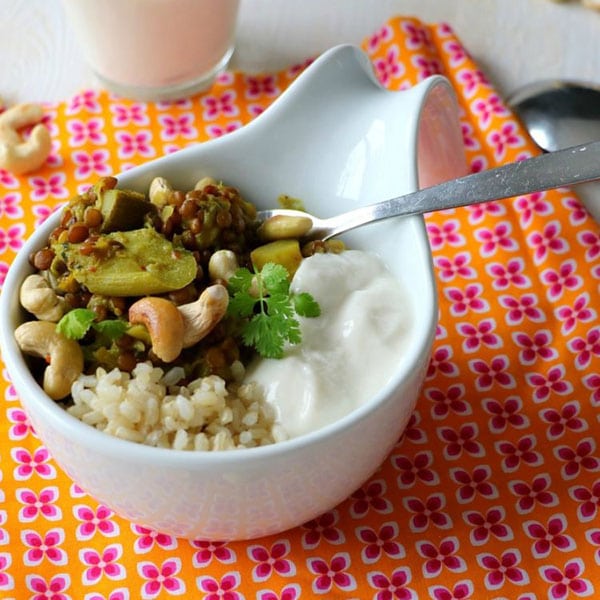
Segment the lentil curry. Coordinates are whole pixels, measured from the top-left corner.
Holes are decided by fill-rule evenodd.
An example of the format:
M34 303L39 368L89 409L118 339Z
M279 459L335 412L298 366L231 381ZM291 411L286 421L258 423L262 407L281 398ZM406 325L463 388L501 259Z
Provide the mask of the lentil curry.
M117 178L107 177L99 180L93 187L71 199L63 210L59 224L50 235L46 245L29 256L37 279L22 288L21 303L41 321L59 321L82 310L92 317L78 342L83 352L83 373L93 373L99 368L132 372L139 363L149 362L156 366L183 367L184 381L215 374L227 381L234 381L236 365L247 365L255 352L244 344L239 319L223 311L227 304L227 278L238 268L256 269L256 262L274 262L285 266L290 276L303 258L316 252L341 251L341 242L312 242L301 247L299 239L260 239L255 206L244 200L237 189L205 177L191 190L174 190L163 177L153 180L147 195L117 188ZM154 338L157 314L168 320L169 311L182 314L181 327L168 325L166 335L185 339L191 329L204 326L201 339L188 341L176 350L175 357L162 355ZM188 307L211 306L214 322L199 321ZM27 288L35 288L44 302L29 300Z

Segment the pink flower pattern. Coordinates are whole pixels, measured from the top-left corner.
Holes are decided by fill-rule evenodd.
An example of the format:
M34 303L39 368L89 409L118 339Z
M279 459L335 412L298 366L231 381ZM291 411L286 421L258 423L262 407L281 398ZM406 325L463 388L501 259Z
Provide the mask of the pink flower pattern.
M400 600L417 600L418 596L414 590L407 586L411 581L412 576L409 568L405 567L398 567L392 573L390 577L379 571L371 572L367 575L370 586L378 590L373 598L376 600L387 600L393 598Z
M554 212L550 203L545 200L546 194L545 192L537 192L529 195L518 197L515 201L514 205L516 209L520 214L520 223L523 228L528 227L533 221L534 216L536 215L545 217L550 215Z
M508 120L500 128L492 131L488 135L487 140L490 146L494 149L494 153L496 160L501 161L505 156L507 151L507 147L516 148L523 146L525 143L524 139L518 131L517 124L513 121Z
M14 476L16 480L21 481L27 480L31 478L35 475L45 479L52 479L56 477L56 470L54 466L49 463L49 454L45 447L40 446L31 453L28 449L16 447L11 450L11 455L14 461L17 465L14 470Z
M324 540L330 544L337 545L345 543L345 537L343 533L339 528L335 526L339 519L339 514L337 510L333 510L323 514L318 517L307 522L302 527L307 530L303 537L303 546L307 549L313 549L319 545Z
M446 499L444 495L439 493L435 493L422 500L416 497L407 497L403 499L403 504L408 512L415 513L409 520L409 526L412 531L419 533L428 530L430 523L439 529L448 529L452 527L452 521L448 514L442 510L446 505Z
M562 322L561 331L563 335L571 334L576 328L579 323L589 323L596 319L598 314L596 310L590 306L590 298L589 293L585 292L577 296L573 306L563 305L555 309L554 313L558 319Z
M100 553L92 548L82 548L79 552L79 558L84 567L82 578L85 585L93 585L100 581L104 576L111 580L120 580L125 578L126 573L124 568L118 561L122 555L123 550L121 544L112 544L107 546Z
M375 70L379 79L383 85L389 85L392 79L400 78L404 73L405 69L401 62L398 61L399 51L396 46L392 46L385 58L375 59L374 64Z
M547 295L549 299L554 301L558 300L562 297L565 290L578 290L582 285L582 279L580 275L575 274L576 266L574 260L567 260L561 264L558 269L554 269L550 268L542 271L541 276L543 282L548 286L547 291Z
M219 580L210 576L199 576L197 579L197 586L200 591L206 593L201 600L244 600L244 596L235 589L240 586L241 580L239 572L227 572Z
M517 297L510 295L500 295L498 299L501 306L507 309L505 318L508 325L520 325L526 319L531 322L538 323L546 321L546 317L542 309L538 308L539 300L537 295L528 293Z
M600 458L594 455L596 448L595 439L590 437L580 440L574 448L566 445L561 445L554 448L554 454L557 459L564 462L561 472L563 479L568 480L576 478L582 470L593 472L600 471Z
M110 106L110 110L113 114L112 123L117 127L123 127L129 125L145 126L150 123L145 104L135 103L130 105L120 104L117 103Z
M41 516L50 521L59 521L62 517L62 512L57 503L59 496L59 492L57 486L49 486L42 489L38 493L28 488L19 488L16 492L17 499L23 505L19 512L19 520L29 523Z
M162 127L161 132L161 138L166 141L171 141L179 137L182 137L186 139L195 139L198 133L197 129L194 125L194 116L190 112L177 117L173 117L168 115L161 115L158 119Z
M458 539L453 536L442 538L438 545L427 540L419 541L416 545L417 551L425 560L422 567L424 577L429 578L438 577L442 572L444 568L454 573L460 573L465 571L467 567L464 559L457 555L460 545Z
M185 593L186 589L185 584L181 578L177 576L181 569L181 562L180 558L170 558L163 561L159 566L150 561L142 561L138 563L137 568L139 575L146 580L142 587L142 597L150 600L158 597L164 589L169 595L181 595Z
M193 540L190 543L193 548L197 549L193 556L192 562L195 567L203 567L211 564L213 557L220 563L227 564L235 562L236 558L235 552L223 541Z
M522 429L528 427L530 423L528 417L522 413L523 403L520 397L516 396L508 396L504 402L499 401L492 398L487 398L482 401L482 405L484 409L491 417L488 422L489 429L492 433L497 434L503 433L510 427L517 429Z
M70 576L66 573L52 576L48 581L39 575L27 574L25 580L27 589L34 593L30 600L71 600L71 596L65 593L70 587L71 583Z
M560 235L562 229L559 221L550 221L545 226L542 231L537 230L530 234L528 238L529 245L534 249L534 260L536 265L542 264L546 259L550 253L559 254L565 254L569 249L569 243Z
M91 152L83 151L76 151L72 153L72 160L77 166L75 173L75 177L80 180L85 179L89 179L94 176L107 176L111 174L111 170L108 164L109 156L108 151L99 149Z
M21 206L21 195L17 192L9 193L4 196L0 196L0 218L5 216L9 219L17 219L23 216L23 210Z
M118 526L113 519L114 515L113 511L107 507L101 504L95 508L81 504L74 506L73 511L74 515L78 521L81 521L77 528L77 537L81 540L90 540L97 532L106 537L113 537L118 535L120 531Z
M586 431L589 428L587 422L579 416L580 410L580 404L576 400L563 405L559 410L551 408L541 410L539 414L541 420L549 424L547 431L547 438L552 441L556 440L562 437L567 431L578 432Z
M487 272L494 278L493 285L494 289L499 290L504 290L512 286L523 289L531 287L532 285L530 278L523 273L525 264L523 260L519 258L515 258L507 261L506 265L493 262L486 265Z
M511 527L503 522L506 518L506 512L502 506L491 507L485 514L477 511L466 511L463 515L465 522L473 527L470 533L470 541L475 546L479 546L485 544L493 537L502 541L510 541L515 537Z
M353 493L350 499L352 502L350 513L355 518L359 518L365 515L372 509L381 514L387 514L391 512L393 508L391 503L385 496L387 489L385 482L381 480L376 480L368 483L364 486Z
M384 555L394 559L403 558L406 554L404 547L395 539L399 536L398 525L394 522L383 523L378 532L369 527L361 527L357 528L356 535L359 540L365 544L361 552L361 556L365 564L371 564L380 560Z
M518 497L516 508L522 514L528 514L535 508L536 503L546 507L552 507L558 505L558 498L557 494L549 489L551 481L549 475L545 474L541 474L534 477L531 483L520 480L513 480L509 483L509 487L512 493Z
M493 332L496 327L496 322L492 319L484 319L476 324L463 322L457 323L456 328L458 332L465 338L462 344L462 348L465 353L473 353L478 351L481 347L485 347L495 349L502 347L503 343L501 337Z
M9 430L9 439L16 441L21 441L30 435L34 436L36 435L33 427L31 424L27 415L21 408L9 408L6 413L8 421L12 424Z
M589 330L585 336L578 336L570 340L567 345L570 351L575 354L575 367L579 370L585 369L591 364L592 360L597 359L600 355L600 327L596 327Z
M45 559L54 565L61 566L67 564L67 553L59 546L64 542L65 536L63 528L50 529L43 537L36 531L24 529L21 533L21 539L24 545L30 549L25 552L24 561L26 565L36 566L41 564Z
M464 504L473 501L478 494L487 499L493 499L497 498L499 494L496 486L490 482L491 476L491 468L487 465L482 465L475 468L472 473L460 468L454 468L450 470L450 476L459 486L456 491L456 496L459 503Z
M418 482L431 486L439 484L440 479L438 473L431 468L433 461L432 453L428 451L416 453L413 459L403 455L396 455L391 458L393 467L397 469L402 473L398 477L398 485L402 488L409 488L413 486Z
M555 549L563 552L567 552L575 549L576 545L574 539L565 532L567 529L567 522L563 514L557 514L551 516L546 525L534 520L526 521L523 525L526 534L535 541L532 546L532 554L537 558L545 558L550 555L551 551Z
M563 365L550 368L546 375L536 372L527 373L525 378L528 384L534 388L533 397L534 402L546 402L552 393L563 395L569 394L573 388L572 384L567 380L565 380L566 371Z
M455 460L460 458L463 453L469 454L474 457L480 457L485 455L485 450L483 446L477 439L479 432L477 424L473 423L467 423L461 426L456 430L450 427L441 427L437 429L439 439L446 443L444 450L444 455L447 460Z
M451 588L441 585L430 586L429 591L430 595L433 600L466 600L473 598L474 588L471 580L460 580Z
M346 553L336 553L332 558L330 562L320 558L307 558L308 569L316 576L312 585L313 592L320 595L334 593L335 588L347 592L356 589L356 581L353 575L347 572L350 566L350 556Z
M582 560L577 557L566 562L563 568L552 566L546 566L540 567L540 573L543 579L552 585L551 586L547 596L552 600L560 600L568 597L572 591L577 597L591 596L594 592L595 588L591 581L581 576L585 568Z
M69 139L70 146L80 147L88 142L95 145L104 145L107 141L106 135L103 131L105 125L103 119L99 118L93 118L86 121L77 119L73 119L67 122L67 129L71 135Z
M427 223L427 231L429 235L429 239L432 246L435 250L439 250L443 248L447 245L453 247L458 247L464 245L465 239L463 235L459 233L460 227L459 222L454 219L449 219L440 226L432 223Z
M427 388L424 393L427 398L434 403L431 412L433 419L444 419L448 414L453 413L463 415L472 414L471 406L464 400L465 392L464 384L452 384L445 392L437 388Z
M134 546L135 551L141 554L149 552L155 545L165 550L172 550L177 548L177 541L174 537L140 525L132 524L131 528L137 536Z
M469 253L458 253L453 259L442 256L438 256L434 258L434 263L438 270L438 277L444 282L449 282L458 277L465 279L474 279L477 275L476 271L468 265L471 261L471 257Z
M569 488L569 494L573 500L579 503L578 510L578 517L581 522L586 522L595 518L600 507L600 480L596 480L590 487L579 485Z
M465 287L464 291L458 288L450 287L444 289L444 294L452 304L450 311L453 316L465 316L470 311L478 313L487 312L489 309L489 305L486 300L482 299L483 287L479 284L470 284Z
M527 585L530 581L528 573L517 565L521 562L521 555L518 549L509 549L504 552L498 557L492 554L485 553L477 555L477 561L481 566L489 571L485 578L486 587L490 590L496 590L501 588L508 582L517 585Z
M286 577L293 576L296 572L296 567L293 561L286 558L290 551L290 543L286 540L279 540L269 548L259 545L250 545L248 548L248 555L251 560L257 563L253 570L253 577L255 581L265 581L275 574Z
M538 451L534 450L537 442L535 435L525 435L515 443L507 440L503 440L495 443L496 452L504 457L502 460L502 468L507 472L514 472L523 465L534 467L540 466L544 461L543 457Z
M480 228L475 231L475 238L481 243L480 252L483 258L489 258L495 255L501 250L508 252L515 252L520 248L515 239L511 237L512 227L509 221L501 222L492 229L486 228Z

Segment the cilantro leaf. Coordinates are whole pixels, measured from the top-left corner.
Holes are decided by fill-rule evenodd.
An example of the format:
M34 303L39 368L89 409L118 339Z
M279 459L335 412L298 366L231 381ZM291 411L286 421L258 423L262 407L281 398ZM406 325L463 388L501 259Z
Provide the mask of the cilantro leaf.
M56 330L68 338L75 340L79 340L83 338L92 325L96 317L96 313L91 310L83 308L76 308L66 313L57 323Z
M280 294L288 294L290 284L288 271L284 266L274 263L266 263L263 267L261 274L262 281L267 290L269 295Z
M117 319L111 319L93 323L93 328L110 340L114 340L118 339L124 335L128 328L128 324L126 321Z
M282 358L285 339L280 328L275 326L276 320L265 313L261 313L254 316L247 324L244 330L243 337L245 342L250 346L254 346L261 356L268 358Z
M292 295L295 310L298 315L306 317L319 317L321 311L319 305L310 293L306 292Z
M250 272L247 268L238 268L235 272L230 278L228 282L228 287L232 293L240 292L244 293L248 291L252 285L252 281L254 274Z
M95 322L97 316L95 312L89 309L83 308L76 308L66 313L57 323L56 330L67 337L74 340L81 340L91 328L105 336L110 340L115 340L124 335L128 327L128 322L117 319Z
M228 314L243 318L252 316L254 312L254 307L256 303L256 299L249 294L244 292L236 292L230 299L228 307Z
M283 358L285 343L296 344L301 342L300 324L296 316L314 317L320 315L320 307L311 295L305 292L298 294L290 293L290 279L286 268L281 265L273 263L266 263L260 272L251 273L247 268L239 268L229 280L230 301L228 308L228 314L243 321L242 338L247 346L254 347L261 356L268 358Z

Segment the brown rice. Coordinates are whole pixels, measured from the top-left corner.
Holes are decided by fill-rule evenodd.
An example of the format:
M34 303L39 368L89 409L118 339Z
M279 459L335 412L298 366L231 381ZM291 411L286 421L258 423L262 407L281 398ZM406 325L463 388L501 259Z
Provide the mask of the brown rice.
M260 388L255 383L235 383L227 385L223 379L214 375L197 379L185 386L174 385L183 377L183 370L177 366L165 371L148 363L138 363L131 375L116 369L109 372L99 367L94 375L81 375L72 387L73 405L67 409L69 413L95 428L120 438L153 446L185 450L223 450L267 445L287 438L275 421L274 410L263 398ZM239 362L238 374L242 377L244 369Z

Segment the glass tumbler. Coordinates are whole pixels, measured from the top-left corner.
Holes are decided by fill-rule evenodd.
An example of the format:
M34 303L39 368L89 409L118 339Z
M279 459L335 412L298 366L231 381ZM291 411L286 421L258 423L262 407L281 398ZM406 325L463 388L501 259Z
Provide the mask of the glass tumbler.
M105 88L122 96L138 100L172 100L207 89L217 76L227 65L233 51L239 0L62 0L64 9L88 63L100 82Z

